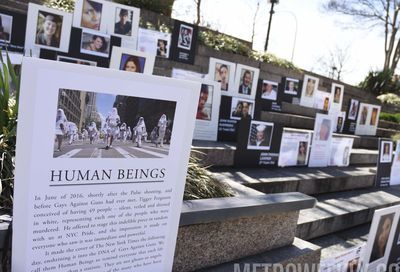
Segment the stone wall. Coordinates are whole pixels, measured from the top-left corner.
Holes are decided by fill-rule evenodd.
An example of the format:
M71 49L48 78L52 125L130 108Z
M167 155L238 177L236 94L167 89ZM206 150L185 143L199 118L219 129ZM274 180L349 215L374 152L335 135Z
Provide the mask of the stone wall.
M208 73L209 58L213 57L260 68L260 77L264 79L268 79L280 81L282 77L288 76L302 80L305 74L313 75L320 79L320 90L330 90L331 82L343 83L335 81L327 77L303 70L299 71L288 70L271 64L258 62L241 55L217 51L202 45L197 45L196 56L194 65L183 64L168 60L157 58L154 69L154 75L170 76L172 71L172 67L204 73ZM343 110L347 109L349 99L354 98L366 103L377 104L381 103L371 94L366 92L359 88L344 83L345 89L343 104ZM164 25L171 29L173 28L174 21L171 17L162 16L151 11L141 10L141 24L151 23L156 26ZM28 1L41 4L44 0L0 0L0 8L9 9L26 13ZM400 106L382 105L382 111L395 113L400 111ZM240 40L250 46L252 43ZM206 29L200 27L200 31Z

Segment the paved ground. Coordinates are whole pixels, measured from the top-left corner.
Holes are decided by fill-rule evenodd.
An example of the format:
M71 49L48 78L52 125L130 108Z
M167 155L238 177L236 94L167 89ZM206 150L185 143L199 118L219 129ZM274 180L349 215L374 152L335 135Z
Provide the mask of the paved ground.
M137 144L132 143L132 141L128 141L124 142L118 141L114 142L111 148L107 150L105 148L106 145L102 142L91 144L87 141L84 142L80 141L75 141L70 146L67 142L63 142L62 146L61 151L54 151L54 157L61 158L163 158L168 156L169 150L169 145L165 145L162 147L156 147L155 144L151 143L142 142L142 147L137 147ZM54 150L58 149L57 148L55 143Z

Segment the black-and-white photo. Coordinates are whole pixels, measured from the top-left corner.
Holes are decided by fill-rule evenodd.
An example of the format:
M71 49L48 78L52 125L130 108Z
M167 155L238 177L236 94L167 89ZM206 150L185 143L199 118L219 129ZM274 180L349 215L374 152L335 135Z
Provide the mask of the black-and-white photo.
M8 43L11 41L12 31L12 27L13 17L5 14L0 13L0 41L4 41Z
M180 28L178 42L178 47L184 49L189 50L191 49L193 30L193 28L189 26L185 25L181 25Z

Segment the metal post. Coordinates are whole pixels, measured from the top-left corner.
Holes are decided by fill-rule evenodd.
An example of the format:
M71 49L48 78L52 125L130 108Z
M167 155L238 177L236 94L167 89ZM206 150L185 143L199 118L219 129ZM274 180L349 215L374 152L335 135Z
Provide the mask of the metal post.
M270 16L269 21L267 34L265 46L265 52L267 52L268 45L270 32L272 20L272 16L274 13L274 6L277 1L275 0L271 0L271 5Z

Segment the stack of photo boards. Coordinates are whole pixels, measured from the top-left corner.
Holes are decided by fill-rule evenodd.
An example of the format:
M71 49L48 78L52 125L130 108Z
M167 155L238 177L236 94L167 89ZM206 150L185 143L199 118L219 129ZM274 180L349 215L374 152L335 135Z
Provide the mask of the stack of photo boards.
M264 167L308 166L313 167L336 166L348 166L353 140L352 138L334 136L333 132L361 135L375 135L381 106L367 104L351 98L347 112L342 111L344 86L333 82L329 91L319 89L319 78L306 74L303 79L297 78L270 76L270 78L260 78L259 68L210 57L208 74L202 74L191 71L173 68L171 77L202 82L196 117L196 123L193 139L198 140L236 142L235 162L236 166ZM172 34L147 29L139 28L140 9L102 0L77 0L73 14L43 6L29 3L28 16L5 10L0 10L0 20L3 31L0 35L0 47L5 48L9 51L13 64L20 64L24 55L84 65L96 66L139 73L152 74L156 57L173 59L174 52L183 57L180 61L193 64L197 37L197 29L194 25L176 21ZM285 127L284 124L262 121L262 112L274 111L280 112L282 101L321 110L327 114L317 113L313 132Z

